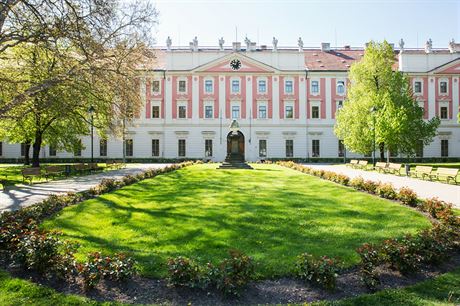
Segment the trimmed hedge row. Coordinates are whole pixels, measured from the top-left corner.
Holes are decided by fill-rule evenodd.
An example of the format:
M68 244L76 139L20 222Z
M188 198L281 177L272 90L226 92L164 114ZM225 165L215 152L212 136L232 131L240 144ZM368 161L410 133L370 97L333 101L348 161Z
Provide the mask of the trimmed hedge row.
M78 262L74 256L78 248L78 244L60 239L58 232L45 231L38 226L40 222L66 207L134 183L144 179L151 178L161 174L173 171L192 164L194 162L185 162L180 164L176 164L160 169L150 169L135 175L128 175L119 180L111 179L103 179L100 184L85 192L60 195L52 195L38 204L15 211L1 213L0 218L0 257L7 264L34 271L46 277L54 277L62 279L80 279L84 290L90 289L97 285L101 278L105 278L117 281L129 279L136 271L134 260L124 254L116 254L112 256L104 256L99 252L88 254L86 262Z
M428 214L434 219L432 228L420 232L414 235L407 235L401 238L388 239L377 245L366 243L356 250L361 259L360 268L362 282L371 290L375 290L380 283L377 267L384 265L399 271L403 274L408 274L418 271L422 264L438 264L448 259L452 251L460 249L460 217L455 216L452 205L436 198L421 200L414 191L404 186L399 191L395 190L391 184L365 180L361 177L352 179L342 174L303 166L290 161L288 162L277 162L277 164L308 174L384 198L397 201L404 205L410 206ZM332 290L335 286L335 280L337 268L336 261L323 257L322 261L307 254L299 255L298 276L302 279L306 279Z

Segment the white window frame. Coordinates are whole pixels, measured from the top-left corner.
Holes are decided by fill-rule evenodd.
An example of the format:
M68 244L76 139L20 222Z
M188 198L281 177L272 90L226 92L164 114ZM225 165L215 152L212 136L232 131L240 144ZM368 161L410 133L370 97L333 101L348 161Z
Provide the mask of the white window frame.
M438 105L439 109L438 108L439 118L442 120L449 120L450 115L449 110L449 102L443 101L439 101ZM442 107L446 107L447 111L447 118L441 118L441 109Z
M295 119L295 111L294 102L292 101L285 101L284 104L284 119L291 120ZM285 108L289 107L287 106L292 107L292 118L287 118L287 109Z
M160 157L161 155L161 142L160 138L154 137L156 138L151 138L150 144L151 146L151 156L155 158L156 157ZM153 141L156 140L158 141L158 155L154 155L153 152Z
M346 94L346 81L341 79L337 79L339 80L336 80L336 95L343 96L347 95ZM339 85L341 83L343 83L343 92L341 93L339 93L339 89L338 91Z
M344 99L336 99L336 112L343 108L344 104ZM340 106L340 102L342 102L342 106Z
M151 119L160 119L161 117L161 110L162 112L161 105L161 101L153 100L151 103ZM159 116L158 118L154 118L153 115L153 108L154 106L158 106L159 108Z
M257 119L265 120L268 119L268 103L265 101L260 101L262 102L257 102ZM265 106L265 117L263 118L260 117L260 113L259 110L260 106Z
M294 79L289 77L284 79L284 91L283 91L285 95L294 95L294 90L295 92L294 86L295 88ZM286 86L287 82L291 82L292 86L291 85L292 90L291 92L287 92L286 88L287 88Z
M260 94L267 94L268 92L268 82L267 78L263 77L259 77L258 79L257 77L257 93ZM260 90L259 82L263 81L265 82L265 91L260 91Z
M449 80L446 78L440 78L438 81L438 91L439 95L449 95ZM441 92L441 84L442 82L446 82L446 92L444 93Z
M235 102L231 102L230 115L231 119L240 119L241 117L241 102L237 101L239 102L233 101ZM233 115L233 107L238 107L238 114L239 114L238 118L234 118Z
M214 101L206 101L205 103L204 101L203 110L203 118L208 120L210 119L214 119ZM210 118L206 117L206 107L211 107L212 111L211 117Z
M177 154L178 158L182 158L187 157L187 139L185 138L178 138L177 141L177 146L178 144L177 150ZM179 141L182 140L184 141L184 155L180 155L179 152L180 154L180 146Z
M151 91L154 96L156 96L161 95L162 91L161 88L162 84L161 83L161 79L157 78L153 78L151 81ZM155 82L159 82L159 86L158 91L154 91L154 88L153 83Z
M321 118L321 102L319 101L310 101L310 119L315 120L320 120ZM318 107L318 118L313 118L313 107L317 107L316 106Z
M285 158L294 158L295 154L294 147L295 143L294 145L294 139L292 138L287 138L286 140L285 138L284 144ZM292 156L288 156L287 145L287 141L291 141L292 143Z
M241 90L242 82L240 78L231 78L230 81L230 93L233 94L240 94L241 92ZM233 83L234 81L238 81L238 91L233 91Z
M263 159L268 157L268 139L266 138L259 138L258 141L258 157ZM261 152L260 149L261 151L260 144L261 140L264 141L265 141L265 156L261 156Z
M419 95L423 95L423 91L424 87L423 89L424 83L423 85L423 80L419 78L414 78L413 81L412 86L414 95L421 96ZM416 92L415 90L415 86L416 82L418 82L422 85L420 87L421 91L420 92Z
M178 78L177 79L177 93L180 94L188 94L188 81L186 77L180 77ZM180 81L185 81L185 91L180 91L180 85L179 87Z
M203 92L206 94L214 94L214 79L209 77L208 78L204 78L203 85ZM210 92L206 90L206 82L211 82L211 90Z
M206 158L210 158L214 157L214 143L213 138L204 138L204 154ZM211 141L211 150L210 155L206 154L209 152L206 149L206 143L207 141Z
M181 101L182 102L177 102L177 118L175 119L182 119L180 120L187 119L188 119L188 107L187 102ZM180 117L180 112L179 110L181 106L184 106L185 108L185 117L183 118Z
M321 90L320 80L318 79L311 79L310 82L310 94L314 96L316 96L320 94ZM318 90L317 92L313 92L313 82L317 82L318 84Z

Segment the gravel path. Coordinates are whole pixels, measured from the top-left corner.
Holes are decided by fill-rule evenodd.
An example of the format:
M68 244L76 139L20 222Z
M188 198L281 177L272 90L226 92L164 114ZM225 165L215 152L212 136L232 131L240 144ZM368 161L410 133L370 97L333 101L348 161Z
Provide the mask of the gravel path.
M3 211L14 210L34 204L39 202L46 198L51 194L57 194L61 193L85 191L98 184L104 178L112 178L117 179L129 174L135 174L150 168L162 168L171 164L127 164L127 167L123 169L110 171L84 176L70 177L72 178L29 185L22 184L14 186L8 186L7 189L0 192L0 213Z
M420 198L428 198L437 197L442 200L452 203L455 207L460 209L460 185L447 184L412 178L410 177L379 173L375 171L367 171L355 169L342 165L307 164L303 165L313 168L326 170L344 174L352 178L360 176L366 180L379 181L392 184L395 188L408 187L415 191Z

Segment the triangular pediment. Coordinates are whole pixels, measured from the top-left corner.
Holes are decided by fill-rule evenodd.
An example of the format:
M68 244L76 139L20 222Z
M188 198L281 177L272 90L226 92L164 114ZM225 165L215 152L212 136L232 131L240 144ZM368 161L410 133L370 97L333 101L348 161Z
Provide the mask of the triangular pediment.
M235 52L215 60L209 62L194 69L194 72L211 72L226 73L230 72L257 73L274 73L276 69L273 67L251 58L240 53ZM233 69L230 63L233 61L239 61L240 65L239 69Z
M460 74L460 58L457 58L457 59L442 65L432 70L433 73L438 74Z

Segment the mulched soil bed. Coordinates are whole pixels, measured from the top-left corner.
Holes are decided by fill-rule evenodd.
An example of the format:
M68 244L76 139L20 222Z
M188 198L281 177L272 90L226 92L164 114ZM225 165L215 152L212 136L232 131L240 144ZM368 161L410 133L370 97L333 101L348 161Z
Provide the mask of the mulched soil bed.
M335 300L360 295L369 292L361 283L357 267L342 272L337 279L337 290L330 292L292 278L284 278L273 280L264 280L251 283L239 298L225 298L216 290L206 291L197 289L179 288L169 288L164 280L145 278L137 276L125 283L119 283L107 281L103 281L94 289L86 293L82 292L81 287L75 282L68 283L55 280L48 280L29 272L5 267L13 276L31 280L36 283L51 287L60 292L83 295L89 298L99 301L116 301L124 303L183 305L191 303L193 305L236 305L307 303L322 300ZM397 272L384 267L379 268L382 283L379 289L398 288L412 285L418 282L438 276L460 266L460 252L456 252L449 261L439 266L424 266L421 271L409 276L404 276Z

